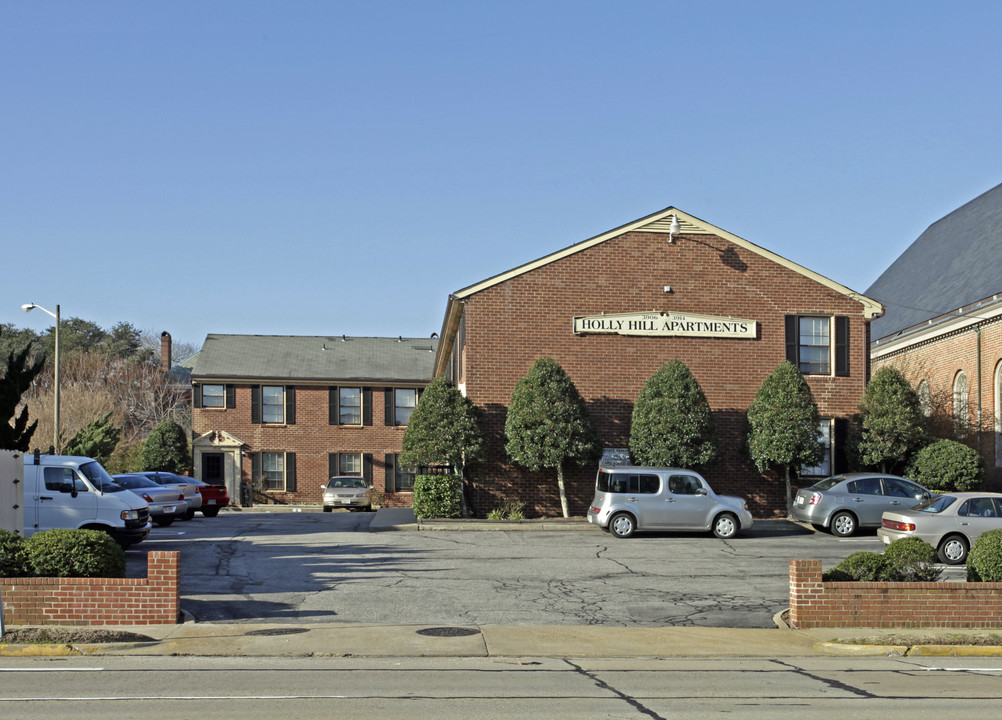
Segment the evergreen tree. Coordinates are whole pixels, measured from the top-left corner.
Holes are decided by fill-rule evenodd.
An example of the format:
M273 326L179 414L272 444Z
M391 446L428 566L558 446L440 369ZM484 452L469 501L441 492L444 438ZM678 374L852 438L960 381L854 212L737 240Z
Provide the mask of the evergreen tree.
M569 517L563 471L566 461L580 465L598 458L601 452L601 446L583 401L575 386L560 365L550 358L540 358L533 365L526 376L517 383L511 398L505 426L507 453L513 461L532 470L556 468L563 517Z
M142 470L149 471L161 471L177 473L183 473L190 465L190 457L187 438L184 430L177 423L170 419L165 419L156 425L144 443L139 458L139 463Z
M772 467L780 466L784 470L788 513L792 507L791 470L816 464L822 458L823 446L819 438L819 413L810 388L803 376L793 364L786 361L770 374L762 383L747 414L749 425L748 446L751 457L757 468L763 472Z
M30 363L28 359L31 348L29 343L18 352L11 351L7 357L5 371L0 378L0 449L15 450L28 453L30 442L37 425L37 420L28 426L28 407L22 407L21 412L15 415L23 394L31 385L36 376L41 372L44 366L44 357Z
M451 465L462 477L464 467L480 458L484 447L484 438L479 422L477 409L469 399L462 395L453 383L444 376L433 380L424 390L409 420L404 434L400 462L407 466L438 465Z
M636 464L644 465L692 468L708 464L716 457L716 449L711 412L703 390L688 368L681 360L676 359L665 364L651 376L639 394L633 410L629 444L631 456Z
M925 443L924 417L918 396L899 369L892 367L883 367L875 373L868 384L859 408L862 414L862 426L858 449L862 461L868 465L879 466L882 472L905 464L913 452Z
M102 466L106 466L119 441L121 430L112 423L111 418L112 413L110 412L93 421L76 433L62 448L63 454L85 456L97 460Z

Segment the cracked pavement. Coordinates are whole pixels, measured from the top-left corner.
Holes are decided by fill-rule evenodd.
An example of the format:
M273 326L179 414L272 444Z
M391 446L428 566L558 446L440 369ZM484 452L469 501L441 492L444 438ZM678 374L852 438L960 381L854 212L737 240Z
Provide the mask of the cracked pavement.
M773 627L772 617L787 606L789 559L818 558L828 568L855 551L882 549L873 532L842 540L783 522L759 523L748 533L726 541L699 533L649 534L622 541L584 523L579 529L554 531L484 531L366 532L373 514L340 512L229 512L153 530L148 540L127 552L130 576L144 575L146 550L180 550L182 608L201 622L315 622L468 625L549 625Z

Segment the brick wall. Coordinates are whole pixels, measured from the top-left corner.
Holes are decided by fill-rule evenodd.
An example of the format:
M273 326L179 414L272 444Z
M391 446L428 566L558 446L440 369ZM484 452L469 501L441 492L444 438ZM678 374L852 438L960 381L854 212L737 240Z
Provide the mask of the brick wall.
M665 362L677 357L686 363L706 393L716 425L720 457L705 475L716 491L746 497L753 514L761 517L786 511L783 479L774 473L761 474L753 467L742 447L746 412L763 380L785 359L785 314L841 315L850 317L850 377L808 377L823 417L847 417L856 412L868 377L868 325L863 318L861 305L851 298L767 258L714 235L680 236L672 246L664 235L631 231L478 292L466 299L464 373L467 395L485 411L488 459L470 473L477 486L475 505L480 512L493 508L500 498L510 497L526 504L530 514L560 512L554 471L533 473L508 463L504 450L504 421L513 388L537 358L549 355L562 365L581 393L606 447L627 447L633 402L650 376ZM632 337L615 335L573 335L573 316L640 311L675 311L754 319L760 324L757 339ZM571 514L583 515L593 494L596 465L565 468Z
M790 625L799 629L822 627L858 627L891 628L930 627L976 628L1002 627L1002 583L971 583L921 582L909 583L887 582L822 582L822 566L820 560L790 560Z
M1002 456L997 449L996 419L999 415L998 399L1000 390L998 380L1002 364L1002 321L993 321L928 340L899 352L874 360L873 371L889 364L900 369L916 389L922 381L928 381L935 407L948 420L953 417L953 386L958 373L963 371L968 379L968 414L967 421L970 431L964 441L979 451L985 459L988 479L1002 486ZM950 428L941 428L948 433Z
M179 572L179 552L148 552L147 578L0 578L5 622L12 625L141 625L178 623L180 608Z
M328 454L333 453L369 453L372 458L372 480L374 488L381 493L385 490L386 455L400 453L405 426L386 425L385 393L393 390L382 387L372 387L372 425L329 425L329 385L296 385L296 423L291 425L251 423L251 384L235 386L235 409L197 408L193 410L193 433L196 437L214 430L223 430L247 444L246 452L296 452L296 492L267 491L276 501L291 503L321 503L323 486L328 478ZM387 497L387 506L411 505L412 493L395 493ZM249 481L252 475L252 461L245 455L241 474L243 480Z

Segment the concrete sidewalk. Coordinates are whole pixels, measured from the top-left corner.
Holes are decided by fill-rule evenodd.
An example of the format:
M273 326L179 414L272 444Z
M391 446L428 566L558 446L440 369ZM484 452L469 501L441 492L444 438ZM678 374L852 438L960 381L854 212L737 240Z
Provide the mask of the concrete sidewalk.
M148 642L24 645L0 644L0 656L111 655L168 656L177 655L204 656L353 657L620 657L645 658L694 657L790 657L832 655L957 655L1002 656L1002 646L939 646L843 645L832 642L840 638L879 637L904 631L865 629L817 629L808 631L690 627L641 628L586 626L427 626L314 624L310 625L188 623L178 625L105 627L100 629L127 631L152 638ZM907 633L920 636L932 632L914 629ZM965 631L939 631L957 636Z

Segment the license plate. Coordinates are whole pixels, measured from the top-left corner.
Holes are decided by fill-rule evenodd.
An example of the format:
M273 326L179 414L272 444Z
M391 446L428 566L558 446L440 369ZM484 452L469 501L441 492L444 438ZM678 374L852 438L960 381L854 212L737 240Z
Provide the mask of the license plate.
M891 542L891 538L885 535L881 538L884 544L890 544Z
M215 505L217 501L214 499L210 499L206 501L208 505Z
M344 504L349 504L353 501L352 500L348 498L345 498L340 500L340 502Z
M170 514L170 513L174 513L176 508L175 506L167 506L164 508L164 512Z
M801 506L804 504L804 500L803 496L798 496L795 503L796 505Z

